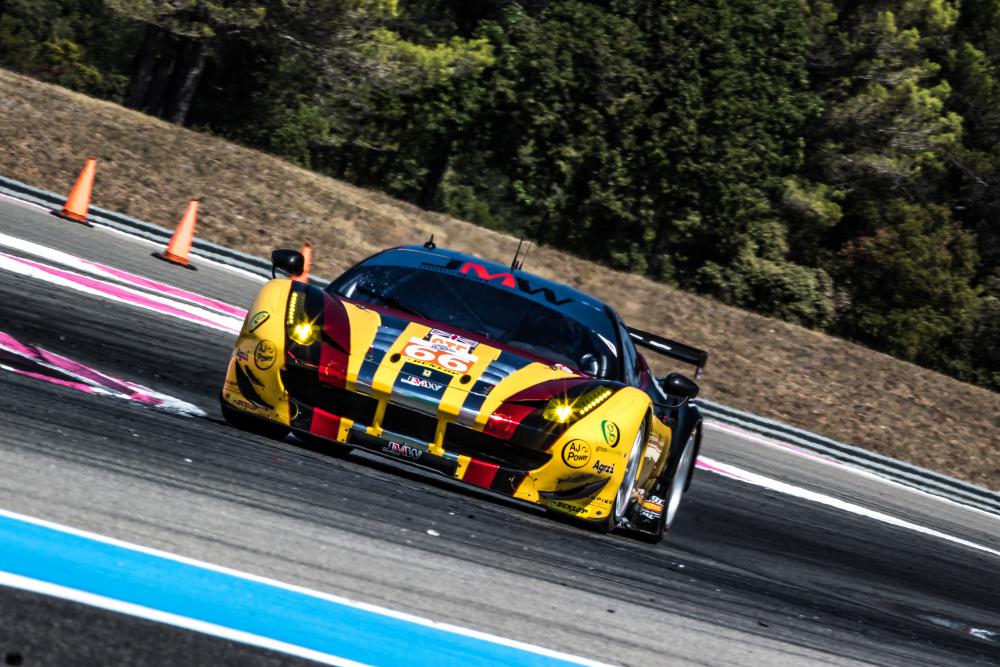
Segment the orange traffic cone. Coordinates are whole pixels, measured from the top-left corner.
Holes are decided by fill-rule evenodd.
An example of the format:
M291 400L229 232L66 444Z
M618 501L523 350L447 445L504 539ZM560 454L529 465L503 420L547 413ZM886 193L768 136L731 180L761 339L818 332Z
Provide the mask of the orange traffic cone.
M311 242L306 242L300 251L304 259L302 273L292 278L293 281L304 283L308 284L309 280L311 262L312 258L312 246Z
M189 265L189 254L192 246L199 202L198 198L193 198L190 202L167 247L163 253L152 253L157 258L193 269L196 267Z
M93 226L86 219L89 209L96 169L96 159L91 156L86 162L62 209L52 211L53 215L89 226Z

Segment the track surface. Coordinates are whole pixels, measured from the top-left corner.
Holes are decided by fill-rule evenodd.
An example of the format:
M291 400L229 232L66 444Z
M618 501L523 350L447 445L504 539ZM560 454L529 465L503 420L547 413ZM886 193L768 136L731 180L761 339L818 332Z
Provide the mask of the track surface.
M288 442L274 442L236 431L221 421L216 400L231 347L230 335L0 271L0 330L106 372L197 404L208 418L182 417L0 371L0 507L312 588L621 665L779 665L1000 665L1000 557L742 482L699 471L671 536L659 546L581 531L511 502L363 454L338 459ZM178 664L180 655L202 664L291 664L284 656L9 589L0 589L0 655L21 655L24 665L93 662L115 664ZM923 496L733 434L709 429L702 455L880 511L999 550L1000 520ZM201 261L198 272L177 269L149 257L153 247L107 231L71 225L19 204L0 199L0 231L155 278L244 307L261 283Z

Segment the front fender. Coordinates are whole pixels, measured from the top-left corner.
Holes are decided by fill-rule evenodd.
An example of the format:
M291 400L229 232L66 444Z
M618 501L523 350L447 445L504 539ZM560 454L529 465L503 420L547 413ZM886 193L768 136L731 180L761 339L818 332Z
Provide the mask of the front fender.
M290 424L289 403L281 378L285 357L285 320L288 298L292 283L287 279L276 279L268 282L261 289L250 308L234 347L222 392L223 401L246 413L286 425Z

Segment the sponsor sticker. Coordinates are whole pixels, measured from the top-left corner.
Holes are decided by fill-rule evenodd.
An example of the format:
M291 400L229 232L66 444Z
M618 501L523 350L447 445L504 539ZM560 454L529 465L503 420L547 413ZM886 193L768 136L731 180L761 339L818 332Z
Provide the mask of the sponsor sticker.
M618 444L620 436L620 432L617 424L609 420L603 420L601 424L603 437L608 445L614 447Z
M254 351L254 362L258 369L263 370L269 370L274 364L277 357L277 348L273 342L266 340L261 340L257 345Z
M419 365L432 366L453 374L466 374L479 358L469 353L475 346L475 341L468 341L459 337L451 338L444 338L443 333L433 329L425 339L412 337L403 350L403 355Z
M411 446L394 442L389 442L386 446L382 447L382 452L395 456L411 460L418 460L421 456L423 452L420 450Z
M236 395L229 393L226 397L227 402L228 402L234 406L246 411L252 412L256 412L261 408L243 399Z
M247 333L252 333L269 319L270 315L267 311L259 311L251 317L248 322Z
M599 474L613 474L615 468L614 464L607 464L597 461L591 468Z
M663 510L663 500L657 496L652 496L651 498L642 500L640 505L641 509L654 514L660 514Z
M555 508L574 514L579 514L585 512L586 508L558 501L551 501L548 506Z
M585 466L591 461L591 450L589 444L582 440L577 439L570 441L563 446L562 453L562 459L568 467L577 469Z
M400 379L401 383L417 387L427 389L438 393L444 386L443 384L429 381L423 378L407 374L403 374Z
M455 334L435 329L432 329L425 338L434 347L445 351L469 353L479 344L476 341L464 338Z
M234 354L235 358L240 362L245 363L249 361L250 356L249 352L241 349L237 349Z

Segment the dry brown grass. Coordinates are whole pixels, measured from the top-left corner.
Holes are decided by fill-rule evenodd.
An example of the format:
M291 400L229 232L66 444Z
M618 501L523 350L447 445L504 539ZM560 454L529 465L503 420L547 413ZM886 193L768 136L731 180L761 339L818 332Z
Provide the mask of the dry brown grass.
M421 242L432 232L441 245L508 262L516 244L514 239L292 166L274 157L152 119L147 116L0 70L0 173L46 189L66 191L88 154L100 159L93 203L167 226L175 224L188 197L204 197L198 225L199 236L262 256L277 246L297 247L309 238L317 245L315 272L329 277L376 250L391 245ZM703 396L996 489L1000 489L1000 396L858 346L793 325L762 317L628 274L612 272L551 248L536 248L527 262L533 272L571 284L610 302L631 324L710 350L711 360L703 384Z

